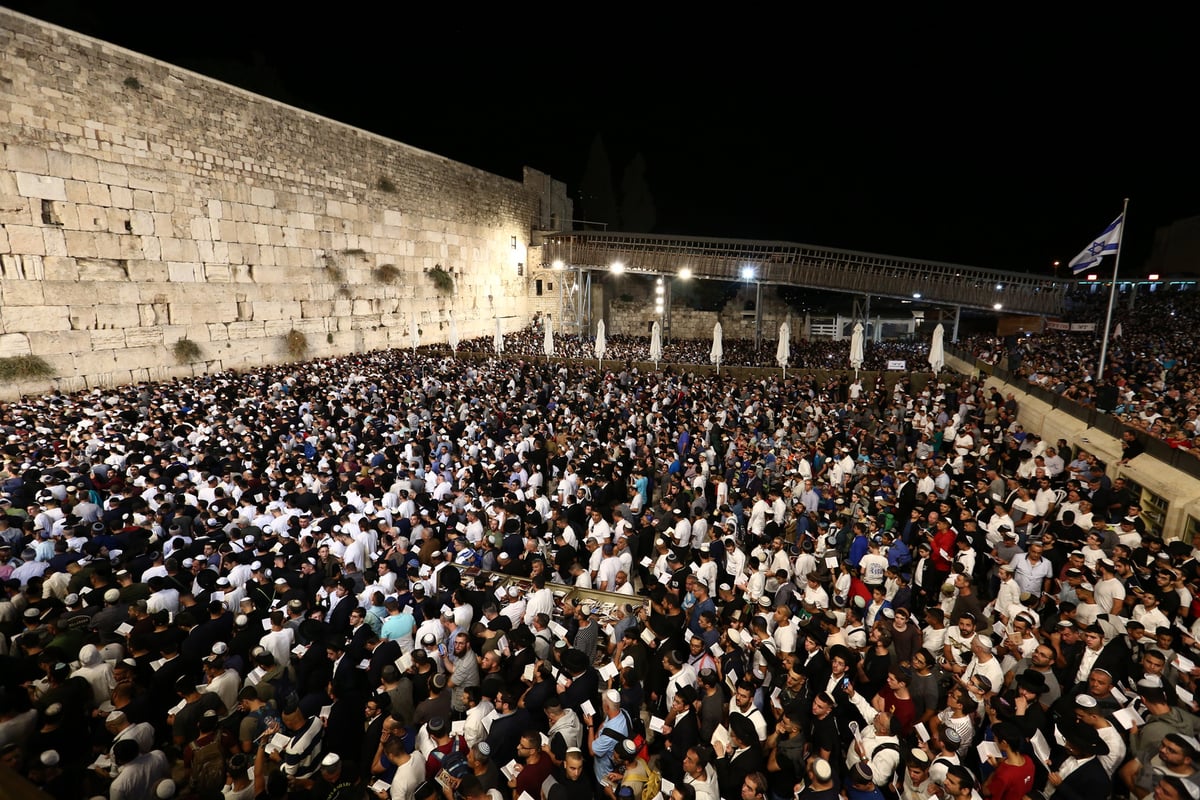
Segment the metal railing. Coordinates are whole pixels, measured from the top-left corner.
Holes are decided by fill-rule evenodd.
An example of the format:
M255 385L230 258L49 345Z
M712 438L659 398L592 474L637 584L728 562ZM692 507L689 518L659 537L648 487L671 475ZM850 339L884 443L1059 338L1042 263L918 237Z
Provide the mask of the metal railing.
M669 236L659 235L577 231L546 235L543 250L543 268L559 262L566 267L593 270L606 269L617 260L630 272L676 275L686 267L697 278L802 286L808 288L910 299L918 295L922 300L971 308L1043 315L1061 315L1069 282L1034 275L783 242Z

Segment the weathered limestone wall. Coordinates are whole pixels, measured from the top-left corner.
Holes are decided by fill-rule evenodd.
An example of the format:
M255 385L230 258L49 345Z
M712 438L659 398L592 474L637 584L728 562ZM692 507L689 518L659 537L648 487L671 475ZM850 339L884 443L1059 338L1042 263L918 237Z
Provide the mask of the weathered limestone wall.
M417 318L423 342L446 341L452 312L462 339L491 332L495 316L510 317L505 328L524 326L531 314L527 288L534 230L571 217L565 186L531 170L516 182L283 105L143 56L0 9L0 283L0 357L34 354L51 363L56 379L0 387L0 396L143 380L290 360L283 338L294 329L306 334L310 358L409 344L409 319ZM197 362L179 365L171 346L185 337L201 347ZM455 291L444 295L425 272L439 264L454 275Z

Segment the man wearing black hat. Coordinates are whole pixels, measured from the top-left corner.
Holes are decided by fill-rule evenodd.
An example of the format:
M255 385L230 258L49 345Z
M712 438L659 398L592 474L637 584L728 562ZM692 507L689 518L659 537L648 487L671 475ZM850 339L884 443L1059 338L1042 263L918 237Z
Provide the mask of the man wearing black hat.
M1049 690L1044 674L1034 669L1028 669L1015 677L1014 686L988 704L988 713L993 725L1005 722L1014 724L1025 738L1031 738L1036 731L1046 732L1049 728L1048 717L1039 699Z
M1110 796L1111 780L1097 757L1108 753L1108 748L1094 728L1081 722L1068 723L1062 731L1066 741L1067 757L1053 766L1048 778L1049 784L1055 787L1055 796L1067 800L1093 800Z
M766 771L766 764L760 741L755 732L754 725L749 719L740 715L730 715L730 741L728 749L722 742L715 742L714 747L717 757L715 761L721 798L741 797L741 785L748 775Z

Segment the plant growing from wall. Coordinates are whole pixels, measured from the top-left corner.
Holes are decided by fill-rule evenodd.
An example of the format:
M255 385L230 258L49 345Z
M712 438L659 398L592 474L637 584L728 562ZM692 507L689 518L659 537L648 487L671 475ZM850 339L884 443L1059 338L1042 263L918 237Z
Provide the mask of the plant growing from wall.
M378 190L387 193L397 193L397 186L387 176L381 176L378 180L376 185Z
M284 338L285 347L288 354L291 358L298 360L302 360L307 356L309 347L306 334L293 328Z
M401 272L394 264L385 264L377 267L373 270L373 275L378 282L385 283L393 283L401 277Z
M187 338L182 338L174 343L171 349L174 357L179 364L187 364L202 360L203 353L199 345L195 342Z
M428 270L428 274L438 291L442 293L452 293L454 289L454 277L439 264Z
M129 76L124 79L123 84L126 88L139 92L142 87L137 77Z
M0 358L0 382L15 382L50 378L55 374L53 368L42 357L34 355L22 355L12 357Z

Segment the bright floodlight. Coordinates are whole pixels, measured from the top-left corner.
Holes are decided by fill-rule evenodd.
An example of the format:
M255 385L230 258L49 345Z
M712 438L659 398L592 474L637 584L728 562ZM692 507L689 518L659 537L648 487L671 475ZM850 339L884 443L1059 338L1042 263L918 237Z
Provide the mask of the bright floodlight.
M995 288L996 288L997 291L999 291L1003 289L1003 284L1001 284L997 283Z
M1098 280L1098 274L1088 274L1086 277L1087 281L1093 281L1093 282Z
M993 309L998 311L1002 309L1002 304L1000 303L996 303L993 305Z
M914 292L912 295L913 299L921 299L922 296L920 292Z
M746 266L741 269L741 276L743 280L753 280L756 276L756 272L754 267L750 266Z
M663 295L664 293L664 287L660 284L655 287L655 293L658 295Z
M564 264L562 260L556 260L552 262L552 269L557 270L561 270L564 268Z
M690 279L693 275L691 268L687 267L682 267L678 273L678 277L682 279Z
M1161 278L1159 274L1149 274L1147 278L1151 281L1157 281Z
M618 261L613 263L610 267L610 271L615 274L619 274L624 272L625 268L624 264Z

